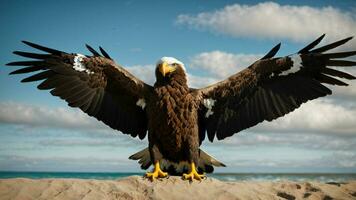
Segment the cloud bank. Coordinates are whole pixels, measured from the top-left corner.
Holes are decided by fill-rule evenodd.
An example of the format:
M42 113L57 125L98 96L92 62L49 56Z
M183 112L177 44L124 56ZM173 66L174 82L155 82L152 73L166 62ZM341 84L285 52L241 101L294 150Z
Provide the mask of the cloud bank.
M191 58L191 62L190 66L194 69L200 69L208 72L211 77L222 80L235 73L244 69L262 57L264 55L254 54L234 54L216 50L217 51L205 52L196 55Z
M230 5L218 10L196 14L182 14L177 17L176 23L198 29L209 30L214 32L226 34L237 37L245 37L266 39L290 39L294 41L305 41L318 36L324 33L328 34L330 39L340 39L340 37L351 36L356 33L356 14L341 10L330 6L319 8L307 6L302 6L282 5L272 2L266 2L253 5L246 5L236 4Z
M25 104L21 103L9 102L0 102L0 123L7 124L11 124L32 127L58 128L69 129L85 129L89 130L96 129L108 129L105 125L97 120L88 116L80 110L67 107L62 107L52 108L44 106L32 105Z
M356 109L334 104L332 101L326 100L316 100L307 103L295 111L287 115L272 122L265 122L248 130L253 132L276 133L286 132L299 133L341 134L346 135L356 135ZM18 103L0 103L0 123L5 124L27 126L25 127L50 128L75 129L103 131L110 130L107 126L93 118L88 116L80 110L69 108L61 108L63 107L53 108L44 107L33 105L29 105Z
M356 135L356 109L339 105L332 101L328 100L319 99L317 100L311 101L304 104L298 109L293 112L270 123L269 122L265 122L260 125L251 129L254 131L263 132L285 132L306 133L335 134Z

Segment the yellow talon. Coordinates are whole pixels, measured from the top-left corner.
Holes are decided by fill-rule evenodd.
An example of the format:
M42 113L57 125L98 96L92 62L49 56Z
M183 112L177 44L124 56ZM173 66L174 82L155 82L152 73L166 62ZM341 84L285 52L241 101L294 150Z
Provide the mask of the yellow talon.
M154 166L154 168L153 172L147 172L146 175L147 178L151 179L151 181L155 180L157 178L163 178L169 175L168 174L168 173L162 171L160 168L159 162L157 161Z
M183 178L184 180L188 180L193 181L193 179L195 179L200 181L206 176L203 174L198 174L198 172L196 170L195 164L193 161L191 164L191 172L188 174L183 174Z

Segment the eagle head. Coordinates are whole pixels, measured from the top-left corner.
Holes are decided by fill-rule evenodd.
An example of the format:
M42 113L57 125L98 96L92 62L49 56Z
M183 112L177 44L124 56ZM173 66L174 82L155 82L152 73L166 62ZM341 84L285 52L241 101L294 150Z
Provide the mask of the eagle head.
M183 63L177 59L173 57L163 57L157 62L156 69L156 78L159 79L169 79L175 75L181 75L185 76L185 67Z

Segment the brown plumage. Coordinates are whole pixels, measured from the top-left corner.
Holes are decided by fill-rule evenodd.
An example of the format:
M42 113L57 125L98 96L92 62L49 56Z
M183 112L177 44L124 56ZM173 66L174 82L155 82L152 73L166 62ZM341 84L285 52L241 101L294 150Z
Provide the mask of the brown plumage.
M347 38L319 48L313 49L323 39L324 35L305 47L296 54L284 57L274 58L280 47L280 43L276 46L262 58L244 70L233 75L225 80L202 89L188 88L184 64L173 58L164 57L157 63L155 85L151 86L138 79L112 60L108 54L100 47L102 55L91 47L86 45L93 56L85 56L78 54L71 54L37 45L29 42L23 42L32 47L46 52L46 54L40 54L17 51L13 52L18 55L37 60L7 63L11 66L27 66L10 74L16 74L40 72L22 80L23 82L42 81L37 87L42 90L50 90L51 94L67 101L69 106L76 107L103 122L112 128L143 140L148 132L149 147L131 156L131 159L139 160L142 168L147 169L150 165L154 165L155 169L153 173L146 173L149 178L163 177L167 175L164 171L174 174L185 172L191 172L183 176L187 179L202 179L195 170L202 172L213 172L213 166L225 166L223 164L202 151L199 147L207 134L208 140L213 141L215 137L220 140L259 123L265 120L270 121L283 116L299 107L302 103L331 94L331 90L322 84L327 84L344 86L348 84L336 78L349 79L356 79L353 75L341 71L336 67L343 66L355 66L356 62L337 59L356 55L356 51L332 53L323 53L348 42L352 38ZM334 70L327 66L335 66Z

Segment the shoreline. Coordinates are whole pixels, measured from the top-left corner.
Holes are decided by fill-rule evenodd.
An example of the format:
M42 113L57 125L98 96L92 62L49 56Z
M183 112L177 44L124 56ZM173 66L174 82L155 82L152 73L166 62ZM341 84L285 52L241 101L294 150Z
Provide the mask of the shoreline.
M349 181L356 180L356 173L213 173L206 176L217 179L221 181L279 181L283 180L290 181L312 181L325 183L330 182L345 182ZM144 172L42 172L27 172L19 171L21 172L9 171L11 172L0 171L0 179L19 178L39 179L48 178L71 178L86 179L109 180L113 180L125 178L131 176L143 176Z
M282 181L240 181L230 182L222 181L212 178L208 178L200 182L196 181L191 182L182 180L181 177L173 176L152 182L140 176L131 176L125 178L114 180L106 180L66 178L32 179L22 178L0 179L0 199L4 200L9 199L56 199L60 200L69 199L149 199L241 199L323 199L356 199L356 180L344 183L340 182L322 183L313 181L309 182Z

